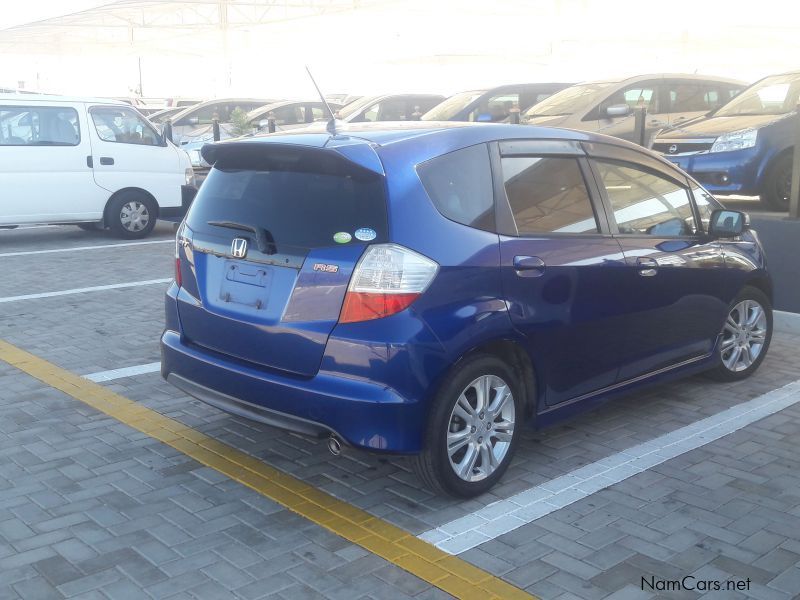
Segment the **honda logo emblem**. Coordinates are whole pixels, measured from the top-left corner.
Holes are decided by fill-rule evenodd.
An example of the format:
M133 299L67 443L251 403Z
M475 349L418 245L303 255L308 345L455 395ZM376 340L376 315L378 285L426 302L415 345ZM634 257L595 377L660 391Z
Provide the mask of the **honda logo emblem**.
M235 258L245 258L247 253L247 240L243 238L236 238L232 240L231 249L231 255Z

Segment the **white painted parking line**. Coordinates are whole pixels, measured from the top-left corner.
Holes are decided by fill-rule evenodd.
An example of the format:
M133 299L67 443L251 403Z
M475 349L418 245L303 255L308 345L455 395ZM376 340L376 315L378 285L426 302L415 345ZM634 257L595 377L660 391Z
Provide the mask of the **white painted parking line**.
M459 554L529 523L662 463L721 438L759 420L800 402L800 379L785 386L674 431L587 465L564 475L524 491L421 534L420 538L451 554Z
M157 279L98 286L71 289L34 294L4 297L0 297L0 303L5 303L69 295L125 288L137 287L149 285L162 284L171 282L173 278L167 278L163 279Z
M104 249L121 247L136 246L171 243L175 243L174 239L166 240L154 240L134 242L126 242L111 244L84 246L65 248L14 252L0 253L0 258L21 256L82 251Z
M127 377L156 372L160 371L160 362L145 364L122 368L98 372L85 375L82 377L94 382L105 382Z

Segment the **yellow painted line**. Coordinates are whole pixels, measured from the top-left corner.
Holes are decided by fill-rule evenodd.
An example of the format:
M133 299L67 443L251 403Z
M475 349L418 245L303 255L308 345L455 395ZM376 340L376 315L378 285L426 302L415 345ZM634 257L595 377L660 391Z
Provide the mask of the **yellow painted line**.
M172 419L5 342L0 339L0 359L46 384L176 449L195 460L237 481L333 533L373 553L438 588L458 598L469 599L530 599L534 597L523 591L457 557L444 552L401 529L354 506L338 499L233 447L218 441Z

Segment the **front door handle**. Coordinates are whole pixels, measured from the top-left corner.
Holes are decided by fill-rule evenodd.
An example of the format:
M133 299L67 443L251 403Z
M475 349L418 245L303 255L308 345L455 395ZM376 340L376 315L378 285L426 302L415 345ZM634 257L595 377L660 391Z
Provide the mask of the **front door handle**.
M114 165L114 158L110 157L100 157L100 164L103 165Z
M87 155L86 159L86 163L88 168L93 168L93 159L91 155Z
M658 264L656 260L652 258L644 257L639 257L637 260L637 265L639 268L639 275L647 277L654 276L657 274L657 270Z
M513 266L519 276L526 277L537 277L542 275L546 267L545 263L541 258L534 256L515 256L513 260Z

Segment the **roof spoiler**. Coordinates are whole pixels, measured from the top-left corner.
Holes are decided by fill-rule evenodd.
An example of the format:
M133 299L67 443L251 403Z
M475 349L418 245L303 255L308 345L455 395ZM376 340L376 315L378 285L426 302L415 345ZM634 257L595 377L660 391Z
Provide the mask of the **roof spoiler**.
M332 147L321 147L306 145L271 142L240 141L209 144L205 144L201 149L201 155L207 163L221 169L228 168L263 170L296 171L335 175L347 175L359 177L372 177L384 174L382 163L371 147L365 143L349 144Z

